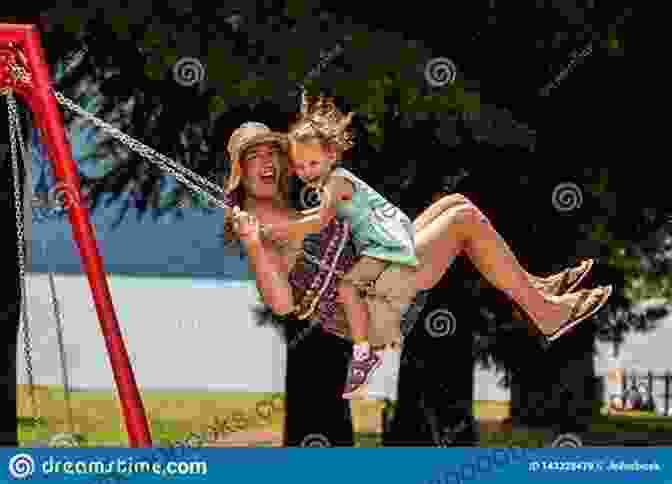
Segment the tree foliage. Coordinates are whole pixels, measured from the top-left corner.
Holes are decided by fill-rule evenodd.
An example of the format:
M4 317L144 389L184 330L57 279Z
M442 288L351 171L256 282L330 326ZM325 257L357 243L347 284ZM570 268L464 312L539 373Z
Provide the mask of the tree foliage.
M615 283L617 290L610 309L598 317L598 338L620 342L628 330L650 330L663 312L634 312L635 303L653 297L670 298L668 209L662 177L596 157L605 168L548 169L560 163L541 160L540 156L551 158L562 139L549 137L548 132L563 132L570 120L544 121L571 85L582 77L578 67L547 101L540 99L537 91L566 65L569 52L578 52L590 38L589 28L596 32L596 57L623 56L626 12L594 12L581 18L570 8L525 10L535 34L523 39L510 34L519 11L490 7L489 15L483 15L483 5L464 7L464 21L445 26L445 18L432 18L427 12L411 11L401 20L358 12L357 16L311 2L260 3L239 1L220 6L179 7L166 5L120 11L112 7L50 10L43 40L58 89L132 136L213 181L227 170L225 144L231 132L244 121L258 120L282 131L298 108L298 87L335 94L342 109L357 112L354 124L357 143L348 165L412 216L422 211L437 194L461 191L473 198L517 249L525 265L535 272L557 271L585 256L598 256L603 264L598 279ZM107 193L117 198L134 191L140 216L177 212L193 197L184 186L167 184L164 173L105 135L97 141L94 157L102 168L82 177L96 210ZM508 354L503 344L511 309L468 264L460 264L451 275L451 298L478 296L479 306L473 321L476 357L485 365L505 366ZM584 208L566 215L553 210L549 200L554 187L569 180L582 188ZM431 58L448 56L458 65L456 81L434 88L426 81L425 68ZM176 82L174 67L186 58L196 59L204 68L205 81L187 87ZM82 129L70 115L65 116L73 139L83 140ZM80 62L66 70L73 53L86 50ZM584 93L573 102L588 103ZM538 251L539 239L549 248Z

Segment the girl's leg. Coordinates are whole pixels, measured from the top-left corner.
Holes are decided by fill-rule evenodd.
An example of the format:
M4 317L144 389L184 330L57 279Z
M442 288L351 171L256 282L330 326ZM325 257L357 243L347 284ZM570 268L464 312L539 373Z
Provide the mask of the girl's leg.
M427 289L432 287L439 281L454 258L464 252L488 281L508 295L524 309L545 334L551 334L561 327L572 316L574 305L582 305L585 300L580 298L593 298L592 305L600 294L568 294L561 297L545 296L539 291L535 289L508 245L483 214L467 200L466 203L456 204L427 224L416 236L417 253L423 263L416 275L416 288Z
M369 349L361 346L368 344L368 332L369 316L367 304L360 296L358 290L349 281L340 281L337 288L339 301L343 304L344 311L346 315L350 329L351 336L355 345L355 358L359 360L363 356L359 350L367 350Z
M576 268L568 269L560 273L551 275L546 277L535 276L527 272L524 268L520 267L535 288L548 294L554 294L558 295L568 292L579 284L583 278L589 271L592 266L592 261L585 261ZM434 203L424 211L415 219L414 223L416 234L420 232L440 216L450 210L460 206L473 206L469 199L461 194L457 193L444 196Z
M382 364L382 359L372 350L369 339L369 332L371 316L367 302L360 294L357 285L375 280L383 270L386 264L381 261L367 257L362 257L337 285L338 301L342 304L350 329L351 336L354 342L353 359L351 363L343 397L347 399L362 398L365 394L366 385L375 371Z
M339 291L338 296L343 305L349 323L354 344L353 353L353 359L350 366L343 395L344 399L358 399L364 397L366 392L366 386L374 372L382 363L381 359L371 348L368 337L369 313L367 303L362 299L353 285L347 282L339 285Z

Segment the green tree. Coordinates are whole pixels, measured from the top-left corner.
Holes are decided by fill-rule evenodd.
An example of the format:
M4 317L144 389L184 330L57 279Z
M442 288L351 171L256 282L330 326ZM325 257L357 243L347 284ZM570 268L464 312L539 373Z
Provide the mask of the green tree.
M508 145L511 154L531 161L528 151L536 145L534 133L505 109L498 108L498 127L487 122L489 105L481 104L479 93L464 76L502 79L495 65L489 73L473 69L443 88L431 89L423 77L424 64L438 51L439 35L430 33L424 43L407 41L408 36L370 27L337 13L311 7L309 3L293 3L283 7L263 7L243 3L223 8L202 7L190 11L167 7L150 13L137 10L120 15L110 9L49 12L51 24L45 36L49 65L55 65L69 54L86 45L85 59L62 79L58 88L73 97L83 81L101 92L100 116L117 121L121 129L202 175L225 171L225 144L229 134L243 121L256 119L283 130L299 98L287 95L319 62L321 53L341 46L343 52L305 84L310 90L333 90L349 108L360 113L355 122L359 141L351 167L413 215L429 204L433 193L462 190L479 202L507 197L490 172L451 160L460 158L503 157L499 148ZM401 378L399 407L392 432L386 437L387 444L437 444L445 432L471 413L474 358L502 365L507 352L488 342L515 341L490 330L507 319L510 306L491 296L470 267L459 265L433 292L421 320L436 308L450 307L460 322L454 339L429 340L419 323L409 338ZM118 198L131 189L139 193L140 216L149 213L157 216L165 210L180 212L179 204L191 195L179 184L166 204L160 170L108 139L96 146L96 157L111 164L99 177L84 178L96 210L107 192ZM188 57L198 58L206 68L207 82L189 88L175 83L173 69L177 60ZM295 367L305 366L320 352L294 354ZM501 170L513 186L520 185L520 174L509 168ZM615 338L629 327L626 323L606 330L604 337ZM541 255L534 262L540 270L550 270L548 258ZM488 88L490 98L496 92L505 104L516 98ZM628 221L641 221L642 211L633 207ZM192 32L176 25L201 25ZM453 34L457 38L472 26L464 26ZM332 413L320 416L328 427ZM433 385L425 383L428 372L435 378ZM599 240L605 233L590 225ZM434 372L450 363L450 372ZM644 277L655 288L657 279ZM567 261L553 260L553 268ZM623 300L627 314L631 301ZM383 159L386 176L380 176ZM445 361L445 353L453 355L450 362ZM523 236L520 243L526 253Z

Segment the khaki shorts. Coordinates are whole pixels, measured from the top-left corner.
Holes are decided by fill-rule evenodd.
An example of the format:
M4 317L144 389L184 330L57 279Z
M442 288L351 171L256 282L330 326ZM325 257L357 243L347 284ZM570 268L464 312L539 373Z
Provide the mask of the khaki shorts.
M366 295L366 300L369 310L369 341L372 347L377 349L389 346L395 346L401 344L401 333L400 326L402 315L415 298L417 292L415 278L416 268L397 264L391 264L381 260L363 256L353 267L348 277L365 284L373 283L375 295ZM351 340L349 325L343 307L339 303L334 326L323 325L324 329L340 337Z

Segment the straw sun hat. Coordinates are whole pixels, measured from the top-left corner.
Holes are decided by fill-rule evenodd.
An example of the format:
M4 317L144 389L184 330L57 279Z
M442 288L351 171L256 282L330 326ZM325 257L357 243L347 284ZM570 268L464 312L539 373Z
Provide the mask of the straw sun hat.
M273 132L269 127L261 123L255 122L246 122L232 133L227 149L229 153L231 161L231 171L227 191L230 193L236 189L240 183L242 174L241 159L247 149L260 144L271 143L278 144L283 151L287 151L287 137L285 134Z

